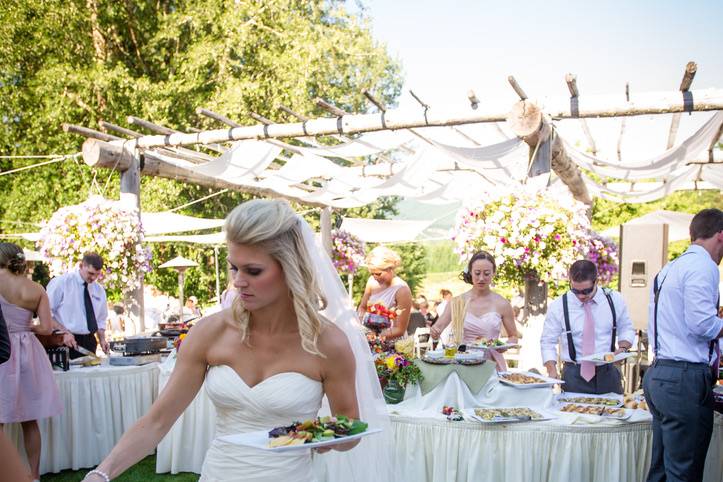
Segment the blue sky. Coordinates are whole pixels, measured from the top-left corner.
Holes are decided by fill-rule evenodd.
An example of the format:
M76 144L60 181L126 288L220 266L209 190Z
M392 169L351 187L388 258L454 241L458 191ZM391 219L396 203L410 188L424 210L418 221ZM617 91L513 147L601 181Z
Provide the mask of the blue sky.
M576 74L581 95L623 93L628 81L632 93L677 90L687 61L697 61L698 69L692 89L723 88L723 1L565 1L561 0L492 2L488 1L369 0L363 1L375 39L387 45L388 52L401 62L406 83L398 105L404 109L418 107L407 91L411 88L427 103L440 110L470 109L466 93L472 88L483 103L487 100L512 104L518 99L507 82L507 75L514 75L530 98L570 96L563 77L569 72ZM665 150L670 116L647 116L629 119L623 141L623 159L646 159ZM602 157L615 157L621 119L588 120ZM710 117L710 112L682 117L678 143L690 135ZM570 140L581 141L583 136L576 121L566 121L559 125ZM347 2L354 9L355 1Z
M465 99L467 90L474 88L480 98L516 97L506 82L507 75L513 74L530 96L569 96L563 76L569 72L577 74L581 94L622 92L626 82L630 82L632 91L672 90L678 87L686 62L696 60L699 68L693 88L723 87L723 1L518 1L500 2L478 1L410 1L372 0L365 2L375 38L387 44L389 52L401 61L406 81L405 89L412 88L427 102L454 102Z

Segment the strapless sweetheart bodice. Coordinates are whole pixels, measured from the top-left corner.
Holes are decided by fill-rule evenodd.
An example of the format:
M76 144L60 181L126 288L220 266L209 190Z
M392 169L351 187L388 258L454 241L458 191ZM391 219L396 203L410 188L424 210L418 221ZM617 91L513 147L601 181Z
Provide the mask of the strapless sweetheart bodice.
M216 437L213 441L204 462L200 481L224 481L239 480L250 481L292 480L300 482L313 481L310 451L278 453L234 445L218 440L220 436L268 429L315 417L320 409L323 395L322 383L297 372L283 372L270 377L250 388L231 366L220 365L210 367L206 376L205 389L216 410Z

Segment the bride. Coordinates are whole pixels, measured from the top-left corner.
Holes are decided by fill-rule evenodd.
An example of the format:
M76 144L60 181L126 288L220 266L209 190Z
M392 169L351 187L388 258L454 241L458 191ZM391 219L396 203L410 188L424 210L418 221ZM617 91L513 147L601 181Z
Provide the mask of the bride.
M202 467L201 481L279 481L310 482L320 480L390 480L390 438L388 418L370 353L339 279L329 259L316 244L313 232L303 219L295 214L287 202L276 200L255 200L241 204L230 213L225 222L228 246L228 260L238 296L231 308L212 315L197 323L184 342L169 382L149 411L122 438L102 463L86 475L85 481L103 481L112 479L153 451L205 382L205 390L217 410L216 437L211 444ZM268 429L317 416L321 408L323 413L339 414L361 419L384 432L353 442L334 446L332 453L312 458L311 450L278 453L234 445L218 439L224 435Z

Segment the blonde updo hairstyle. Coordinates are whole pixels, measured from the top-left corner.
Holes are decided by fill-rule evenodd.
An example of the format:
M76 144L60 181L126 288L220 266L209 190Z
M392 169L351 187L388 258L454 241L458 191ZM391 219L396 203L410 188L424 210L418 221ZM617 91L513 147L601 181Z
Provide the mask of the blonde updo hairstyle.
M1 242L0 245L0 268L6 269L13 274L20 275L24 274L27 270L26 259L22 248L13 243Z
M326 300L319 288L301 230L301 219L285 200L263 200L259 199L245 202L236 207L226 218L224 229L229 243L259 247L265 251L281 265L298 322L302 348L313 355L325 356L318 350L317 344L322 324L322 318L319 312L326 307ZM232 307L233 316L240 329L242 340L247 341L249 333L250 313L246 310L240 297L234 300Z
M366 258L366 265L371 270L385 270L390 268L395 269L401 266L401 257L396 252L385 246L378 246L369 252Z

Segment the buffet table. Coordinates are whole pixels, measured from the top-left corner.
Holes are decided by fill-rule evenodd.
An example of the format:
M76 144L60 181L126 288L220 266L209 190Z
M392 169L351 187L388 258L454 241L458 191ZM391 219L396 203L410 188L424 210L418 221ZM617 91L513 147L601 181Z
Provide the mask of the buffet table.
M410 387L403 402L390 408L395 441L395 459L408 462L395 465L395 480L433 481L442 480L469 481L485 480L508 481L628 481L632 482L645 480L649 466L652 446L651 415L645 410L632 410L628 420L606 419L598 416L559 412L555 409L554 394L550 388L520 389L501 384L494 375L477 394L471 393L467 385L453 372L441 385L423 397L418 387ZM476 421L450 422L439 412L442 405L452 405L459 408L490 407L529 407L554 420L523 423L485 424ZM706 462L704 482L721 482L723 471L723 417L716 413L714 429Z
M402 403L389 406L394 442L395 481L470 481L485 480L508 481L637 481L644 480L649 466L652 444L651 415L644 410L634 410L629 420L610 420L595 416L553 412L554 394L551 388L519 389L502 385L494 374L475 395L456 373L452 373L435 388L424 395L418 386L409 387ZM213 436L214 411L203 388L194 401L157 449L157 473L187 471L199 473L205 453ZM444 404L460 408L487 407L532 407L556 418L550 421L483 425L477 421L449 422L439 411ZM716 413L714 430L707 459L704 480L708 482L721 482L723 467L723 417ZM171 363L162 369L162 377L167 377L173 367Z
M158 364L154 363L148 365L128 367L100 366L83 368L74 366L69 372L58 371L54 372L64 406L64 412L56 417L39 421L42 443L40 473L57 472L66 469L76 470L97 465L110 451L124 432L146 413L155 399L158 391ZM24 457L20 424L6 424L4 429Z

